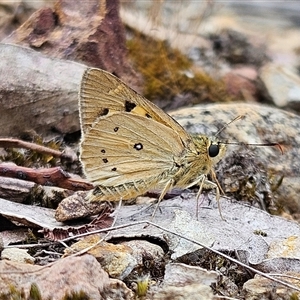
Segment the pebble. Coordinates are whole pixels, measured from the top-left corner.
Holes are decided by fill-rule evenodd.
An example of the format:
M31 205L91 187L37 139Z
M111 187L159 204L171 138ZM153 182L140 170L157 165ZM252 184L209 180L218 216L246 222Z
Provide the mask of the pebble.
M8 260L16 262L26 263L30 264L34 264L35 260L32 256L27 253L27 250L23 249L15 248L5 248L1 253L1 259L4 260Z

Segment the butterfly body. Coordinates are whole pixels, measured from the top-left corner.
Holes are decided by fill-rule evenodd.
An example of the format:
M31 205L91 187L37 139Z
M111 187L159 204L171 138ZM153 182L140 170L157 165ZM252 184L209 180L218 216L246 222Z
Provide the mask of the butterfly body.
M203 135L191 136L172 118L146 99L128 87L120 80L111 74L100 69L88 69L83 77L79 100L81 126L82 130L81 153L81 160L87 177L96 187L89 195L90 201L115 201L131 199L152 189L158 188L162 190L160 200L168 190L174 187L186 188L196 184L202 186L215 187L217 186L206 179L206 175L211 172L214 165L221 159L225 152L225 145L212 142L209 138ZM216 154L211 150L217 150Z

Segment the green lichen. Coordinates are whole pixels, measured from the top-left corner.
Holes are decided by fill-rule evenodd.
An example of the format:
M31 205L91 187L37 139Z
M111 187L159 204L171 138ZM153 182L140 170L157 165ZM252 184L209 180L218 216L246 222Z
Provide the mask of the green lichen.
M63 300L89 300L90 298L85 292L81 291L77 292L71 292L71 293L64 296Z
M29 295L27 298L25 294L23 287L22 289L18 289L13 285L9 286L9 291L5 293L0 293L0 300L43 300L40 290L36 283L32 283L30 288ZM91 298L83 291L77 291L79 292L74 292L68 293L61 299L63 300L88 300ZM46 300L51 300L51 298L46 298L48 299L43 299Z
M28 299L31 300L42 300L42 297L40 291L38 287L35 283L32 283L30 290L29 297Z
M32 283L30 288L29 295L27 298L24 291L24 289L18 289L13 285L12 284L9 288L9 291L6 293L0 293L0 299L3 300L42 300L42 297L40 291L38 287L35 283ZM51 299L46 299L49 300Z
M297 292L293 293L290 295L290 300L299 300L299 293L295 293Z

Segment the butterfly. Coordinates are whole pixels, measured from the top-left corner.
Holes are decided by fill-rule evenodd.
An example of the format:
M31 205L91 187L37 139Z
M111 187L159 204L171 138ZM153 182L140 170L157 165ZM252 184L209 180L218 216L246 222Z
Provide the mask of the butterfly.
M169 115L132 89L115 76L103 70L92 68L88 68L83 75L79 97L80 121L82 132L80 159L87 179L93 183L95 187L88 195L89 201L115 201L132 199L153 189L160 189L161 193L157 203L159 203L171 188L188 188L195 185L199 185L197 199L199 198L203 188L212 188L216 190L218 200L220 193L217 184L208 180L207 176L211 171L214 176L213 167L225 154L227 148L224 144L214 141L203 135L191 135Z

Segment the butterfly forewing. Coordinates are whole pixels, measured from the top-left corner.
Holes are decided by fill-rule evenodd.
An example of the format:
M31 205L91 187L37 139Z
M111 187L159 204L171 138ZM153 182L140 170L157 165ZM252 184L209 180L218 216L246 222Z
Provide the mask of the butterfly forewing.
M173 119L159 108L130 88L118 78L108 72L98 69L88 69L83 76L79 99L80 103L80 110L81 124L84 134L100 119L113 112L130 112L133 114L141 115L147 118L150 118L174 130L181 136L183 140L190 140L189 136L183 128Z

